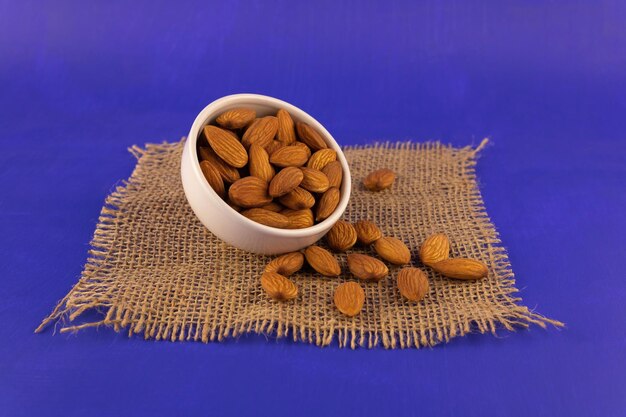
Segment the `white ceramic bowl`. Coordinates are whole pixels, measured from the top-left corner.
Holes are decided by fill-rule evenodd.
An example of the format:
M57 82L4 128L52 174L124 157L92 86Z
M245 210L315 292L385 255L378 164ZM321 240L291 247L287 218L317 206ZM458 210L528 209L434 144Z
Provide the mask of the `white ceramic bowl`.
M331 135L319 122L302 110L290 104L272 97L253 94L238 94L223 97L206 106L195 119L185 143L181 165L182 182L187 199L192 209L203 225L219 238L233 246L251 252L263 254L278 254L298 250L313 244L327 233L345 211L351 193L351 177L346 159L340 147ZM325 220L308 228L302 229L279 229L260 224L248 219L234 210L223 201L208 184L201 171L198 160L196 143L203 127L214 120L220 113L238 107L254 108L258 116L273 115L281 108L287 110L295 122L304 122L310 125L320 133L330 148L335 150L343 169L343 181L341 187L341 199L335 211Z

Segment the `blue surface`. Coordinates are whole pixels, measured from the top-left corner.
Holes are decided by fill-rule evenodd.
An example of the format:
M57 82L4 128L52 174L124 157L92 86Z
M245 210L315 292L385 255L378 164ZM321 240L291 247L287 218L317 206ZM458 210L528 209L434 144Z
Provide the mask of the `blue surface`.
M0 416L286 415L626 416L626 219L626 9L623 2L533 1L383 3L353 2L173 2L41 2L0 0L0 301ZM185 134L198 111L215 98L235 92L258 92L288 100L315 115L345 145L381 139L439 139L462 147L489 136L493 144L485 150L477 168L486 205L507 246L524 302L539 312L567 323L567 328L469 336L429 349L400 351L324 348L251 336L216 344L148 342L102 329L71 335L33 334L33 329L78 279L103 200L117 181L128 176L135 162L125 149L132 144L177 139Z

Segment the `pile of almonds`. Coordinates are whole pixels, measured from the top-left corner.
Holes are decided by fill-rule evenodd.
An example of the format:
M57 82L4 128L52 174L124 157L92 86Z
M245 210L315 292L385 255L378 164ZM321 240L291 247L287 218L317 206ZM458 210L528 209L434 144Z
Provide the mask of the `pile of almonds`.
M300 252L293 252L280 256L269 263L261 277L261 286L271 298L278 300L288 300L296 298L298 294L298 286L288 277L302 269L305 260L312 269L325 277L338 277L341 273L341 266L334 254L321 247L313 245ZM376 224L367 220L361 220L354 224L339 220L326 235L327 245L335 252L346 252L358 243L362 246L370 246L381 259L395 266L408 265L411 261L411 251L402 241L394 237L384 236ZM480 279L487 276L488 270L485 264L476 260L464 258L449 258L450 242L445 234L439 233L427 238L420 247L419 254L422 263L447 277L466 280ZM365 283L378 282L389 275L389 267L382 261L372 256L358 253L347 253L347 265L351 275ZM403 267L396 275L396 284L400 295L409 301L418 302L429 293L429 285L426 273L421 269L413 267ZM361 311L365 302L365 291L359 282L352 281L340 284L335 291L333 299L336 308L346 316L357 316ZM380 191L390 187L395 179L395 174L389 170L378 170L364 178L364 186L370 191Z
M253 221L272 227L292 229L309 227L328 218L335 210L341 198L340 188L343 177L343 171L335 151L329 148L320 134L306 123L295 123L287 111L280 109L275 116L258 117L253 109L237 108L223 113L216 118L215 125L207 125L198 139L198 153L201 169L209 185L234 209Z

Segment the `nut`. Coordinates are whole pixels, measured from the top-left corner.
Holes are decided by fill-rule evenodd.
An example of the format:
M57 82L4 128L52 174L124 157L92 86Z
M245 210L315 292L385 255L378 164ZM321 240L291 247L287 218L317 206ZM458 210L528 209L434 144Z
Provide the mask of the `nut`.
M216 167L208 161L205 160L200 163L200 167L203 174L205 178L213 190L223 199L225 195L225 189L223 180L218 171Z
M271 181L275 174L275 171L273 167L270 163L268 154L264 148L256 144L252 144L249 149L249 165L250 175L257 177L267 182Z
M306 249L304 254L307 261L310 266L319 273L325 276L337 276L342 272L338 262L332 254L325 249L318 246L311 246Z
M290 192L279 198L280 203L289 208L295 210L300 210L310 208L315 204L315 199L311 193L301 187L297 187Z
M336 161L337 155L335 151L331 149L327 148L316 151L316 152L311 155L307 163L307 167L319 170L321 170L325 167L330 163Z
M307 145L313 150L318 150L327 148L327 145L323 139L316 130L307 124L299 121L296 125L297 132L299 137L301 141Z
M242 128L256 119L256 114L255 110L246 108L236 108L225 112L216 118L216 122L221 126L227 129L238 129Z
M256 144L264 148L270 144L274 138L278 129L278 121L276 117L272 116L268 116L255 120L251 126L246 130L242 138L242 143L247 149L251 144Z
M273 152L270 158L270 162L275 165L279 167L288 167L290 166L299 167L303 165L307 162L308 158L306 150L300 146L294 145L292 146L285 146Z
M366 220L360 220L355 225L355 229L357 233L357 238L358 242L364 245L369 245L382 237L382 233L376 224L370 221Z
M241 168L247 164L248 160L248 155L242 144L229 132L215 126L207 125L203 130L209 144L218 156L228 164L237 168Z
M411 254L409 248L399 239L392 237L383 237L375 241L374 248L378 255L392 264L401 265L409 263L411 258Z
M359 314L363 307L365 299L365 293L361 286L355 282L345 282L347 283L340 284L335 291L334 296L334 303L337 309L342 313L348 316L355 316Z
M198 150L199 155L201 160L207 161L217 169L220 175L225 182L232 183L241 178L239 171L235 168L229 165L216 155L214 151L209 147L200 147Z
M353 247L357 239L357 235L353 226L348 222L339 220L330 230L326 236L329 247L336 251L343 252Z
M303 254L299 252L292 252L280 256L272 260L265 268L265 272L274 272L280 274L284 276L288 276L298 271L302 268L304 260Z
M371 191L380 191L384 189L389 188L393 183L395 179L396 175L392 170L388 169L379 169L369 174L363 181L365 188Z
M347 257L347 261L350 272L356 277L363 280L375 280L377 281L387 276L389 271L386 265L381 261L373 257L361 254L349 254Z
M241 179L232 184L229 190L229 196L230 200L240 207L249 208L260 207L270 203L272 201L272 197L268 194L268 184L259 178L251 176L241 178Z
M269 185L269 194L273 197L280 197L290 192L300 185L304 176L303 172L299 168L293 167L287 167L280 171L272 180Z
M301 170L304 176L300 186L308 191L318 193L322 193L329 189L329 181L325 174L318 170L306 167L300 167Z
M259 208L253 208L241 212L242 215L258 223L272 227L281 228L288 228L290 221L285 215L272 211Z
M430 236L424 241L419 251L419 256L422 262L426 265L431 266L438 262L448 259L450 250L450 243L448 237L442 233L438 233Z
M413 301L419 301L425 297L429 290L429 284L425 273L421 270L417 268L408 267L403 269L398 273L397 280L397 286L402 296L407 299Z
M274 272L265 272L261 277L261 285L262 287L270 297L276 300L283 301L296 298L298 294L297 286L290 280L282 275Z
M321 221L329 217L335 210L339 202L340 198L340 192L338 188L332 187L327 190L321 197L318 202L316 213L316 221Z
M436 263L431 267L436 271L447 277L465 280L474 280L486 277L488 274L488 268L484 263L477 260L466 258L450 258Z
M284 215L289 219L290 223L288 227L290 229L297 229L309 227L313 226L314 222L314 218L313 213L311 209L306 209L298 210L286 209L280 212Z
M343 172L340 161L333 161L326 165L322 170L322 171L327 177L329 181L329 187L341 187L343 176Z
M293 144L296 140L295 130L294 123L291 117L287 111L283 109L279 109L277 113L278 126L277 137L278 141L284 145L289 145Z

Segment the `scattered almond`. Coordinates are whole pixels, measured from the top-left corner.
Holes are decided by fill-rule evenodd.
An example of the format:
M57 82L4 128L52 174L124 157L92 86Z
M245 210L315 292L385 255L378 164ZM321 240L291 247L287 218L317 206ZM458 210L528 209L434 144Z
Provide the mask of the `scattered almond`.
M317 131L307 124L299 121L296 125L297 132L299 137L301 141L307 145L313 150L318 150L323 149L328 147L326 143L321 136Z
M311 246L306 249L304 254L307 261L310 266L319 273L325 276L337 276L342 272L338 262L332 254L325 249L318 246Z
M289 219L290 223L288 227L290 229L298 229L305 228L313 226L314 222L314 218L313 213L311 209L306 209L298 210L286 209L280 212Z
M361 286L355 282L345 282L347 283L340 284L335 291L334 296L334 303L337 309L342 313L348 316L355 316L359 314L363 307L365 299L365 293Z
M269 185L269 195L273 197L280 197L290 192L300 185L304 177L303 172L299 168L293 167L288 167L281 170L272 180Z
M396 175L392 170L388 169L380 169L369 174L363 181L365 188L371 191L380 191L384 189L389 188L393 183L395 179Z
M305 189L311 192L322 193L329 189L329 181L325 174L318 170L306 167L300 167L303 174L303 178L300 186Z
M484 263L477 260L466 258L450 258L438 262L430 266L436 271L447 277L465 280L474 280L486 277L488 274L488 268Z
M276 117L272 116L267 116L256 120L245 132L242 138L242 143L246 148L254 143L264 148L270 144L274 138L278 129L278 121Z
M357 238L358 242L364 245L369 245L382 237L382 233L376 224L370 221L366 220L360 220L355 225L355 229L357 233Z
M201 161L200 166L201 170L205 178L213 190L223 199L225 195L225 189L223 180L218 171L209 161Z
M374 249L380 257L395 265L401 265L409 263L411 258L411 254L409 248L400 240L394 237L382 237L374 242Z
M290 222L288 218L282 214L260 208L253 208L241 212L242 215L258 223L272 227L279 228L286 228L289 226Z
M353 226L348 222L340 220L329 230L326 236L329 247L336 251L343 252L353 247L357 239L357 234Z
M242 128L253 121L256 117L256 113L255 110L247 108L236 108L225 112L216 118L216 122L221 126L227 129L238 129Z
M304 189L300 187L296 187L295 189L279 198L280 203L289 208L295 210L299 210L311 208L315 203L315 199L311 193Z
M264 148L256 144L252 144L249 149L249 165L250 175L257 177L267 182L271 181L275 174L275 170L269 161L269 157Z
M424 241L419 251L419 256L423 264L430 266L438 262L448 259L450 250L450 243L448 237L442 233L438 233L430 236Z
M347 257L347 261L350 272L356 277L363 280L375 280L377 281L387 276L389 271L386 265L381 261L373 257L361 254L349 254Z
M204 127L204 133L210 146L220 158L233 167L240 168L244 167L248 161L248 155L245 149L241 143L227 131L214 126L209 125Z
M265 272L274 272L280 274L284 276L289 276L298 271L302 268L304 260L304 255L300 252L292 252L280 256L272 260L265 268Z
M294 123L291 117L287 111L283 109L279 109L277 113L278 126L277 137L278 141L285 145L289 145L293 144L296 140L295 130Z
M330 188L320 197L316 211L316 221L321 221L329 217L335 210L339 202L340 198L340 192L337 187Z
M307 163L307 167L319 170L321 170L325 167L330 163L336 161L337 157L336 151L332 149L326 148L317 151L311 155Z
M429 284L425 273L421 270L417 268L408 267L403 269L398 273L397 280L397 285L400 292L403 297L411 301L419 301L425 297L429 290Z
M327 177L329 181L329 187L335 187L340 188L342 183L343 176L343 172L340 161L334 161L327 164L322 170L322 171Z
M290 280L282 275L274 272L264 272L261 277L261 285L262 287L270 297L276 300L283 301L296 298L298 294L297 286Z
M279 167L291 167L289 166L298 167L303 166L307 161L308 157L307 152L300 146L293 145L295 146L285 146L273 152L270 158L270 162L275 165Z
M250 176L239 179L230 186L228 195L231 201L241 207L248 208L260 207L270 203L272 201L272 197L268 194L268 183L258 178L253 176Z

